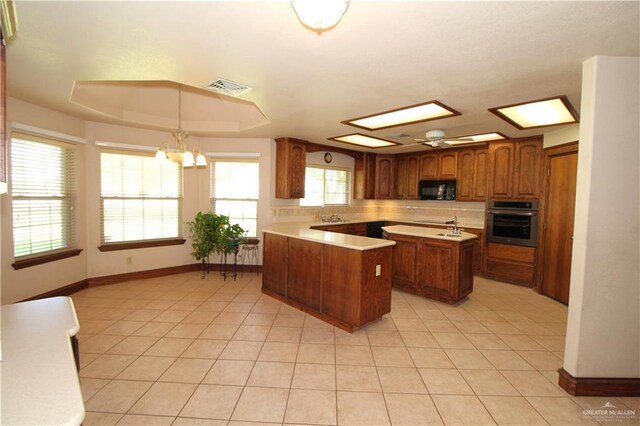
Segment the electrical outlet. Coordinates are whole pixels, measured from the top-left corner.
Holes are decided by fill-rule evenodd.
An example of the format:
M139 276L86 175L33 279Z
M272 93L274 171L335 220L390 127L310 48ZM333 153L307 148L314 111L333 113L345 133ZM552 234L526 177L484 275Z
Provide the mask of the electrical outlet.
M380 276L381 274L381 265L376 265L375 274L375 276Z
M130 256L126 258L126 264L130 265L131 264L133 263L132 258L131 256Z

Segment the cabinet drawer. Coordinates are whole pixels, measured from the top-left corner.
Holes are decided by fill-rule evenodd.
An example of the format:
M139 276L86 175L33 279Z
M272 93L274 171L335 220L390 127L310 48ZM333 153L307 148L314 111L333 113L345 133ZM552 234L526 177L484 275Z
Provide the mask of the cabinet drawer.
M528 286L532 286L534 281L534 266L511 262L491 259L487 259L487 270L486 274L489 278Z
M500 259L531 264L534 264L535 260L535 249L536 248L495 243L488 243L488 249L487 253L489 258Z

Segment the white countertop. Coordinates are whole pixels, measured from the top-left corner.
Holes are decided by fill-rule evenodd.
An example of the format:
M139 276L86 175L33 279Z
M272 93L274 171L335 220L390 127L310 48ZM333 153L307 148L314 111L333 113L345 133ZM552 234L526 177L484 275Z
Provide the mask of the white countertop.
M281 223L273 224L270 228L262 230L263 232L301 239L356 250L367 250L396 245L395 242L386 240L358 236L318 230L308 228L311 226L321 225L321 223L313 222L292 222L288 223ZM333 223L335 225L340 223Z
M1 425L80 425L84 419L85 411L70 338L79 331L79 325L71 299L67 297L55 297L51 298L2 306L2 349L3 359L0 363L1 382Z
M474 239L478 237L473 234L462 231L460 236L446 236L441 234L449 233L449 231L442 229L423 227L400 225L394 225L392 226L386 226L381 229L393 235L394 234L412 236L460 242Z
M419 218L414 216L392 215L385 215L384 217L374 216L351 216L345 215L346 222L329 223L323 222L314 222L313 226L332 225L338 225L342 223L357 223L377 221L398 222L408 223L409 224L414 223L420 225L453 226L452 225L445 222L453 220L451 216L431 216ZM482 220L475 220L467 218L460 218L457 225L461 228L480 229L484 229L484 224Z

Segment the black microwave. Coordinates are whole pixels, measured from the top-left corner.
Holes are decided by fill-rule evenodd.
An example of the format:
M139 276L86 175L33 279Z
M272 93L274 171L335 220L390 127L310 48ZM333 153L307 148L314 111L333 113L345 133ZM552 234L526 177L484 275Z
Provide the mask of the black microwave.
M419 198L422 200L456 200L456 180L421 180L419 183Z

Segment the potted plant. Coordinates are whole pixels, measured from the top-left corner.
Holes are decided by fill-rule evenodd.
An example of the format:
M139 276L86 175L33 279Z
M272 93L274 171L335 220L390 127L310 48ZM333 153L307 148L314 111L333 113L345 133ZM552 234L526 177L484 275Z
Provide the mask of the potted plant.
M192 242L192 250L191 255L197 260L202 261L203 267L203 278L208 271L209 257L211 253L215 253L224 256L226 266L226 256L231 253L237 254L239 245L245 241L244 235L246 232L237 224L231 225L228 216L216 214L212 212L198 212L194 220L186 223ZM225 277L226 279L226 270L224 270Z

